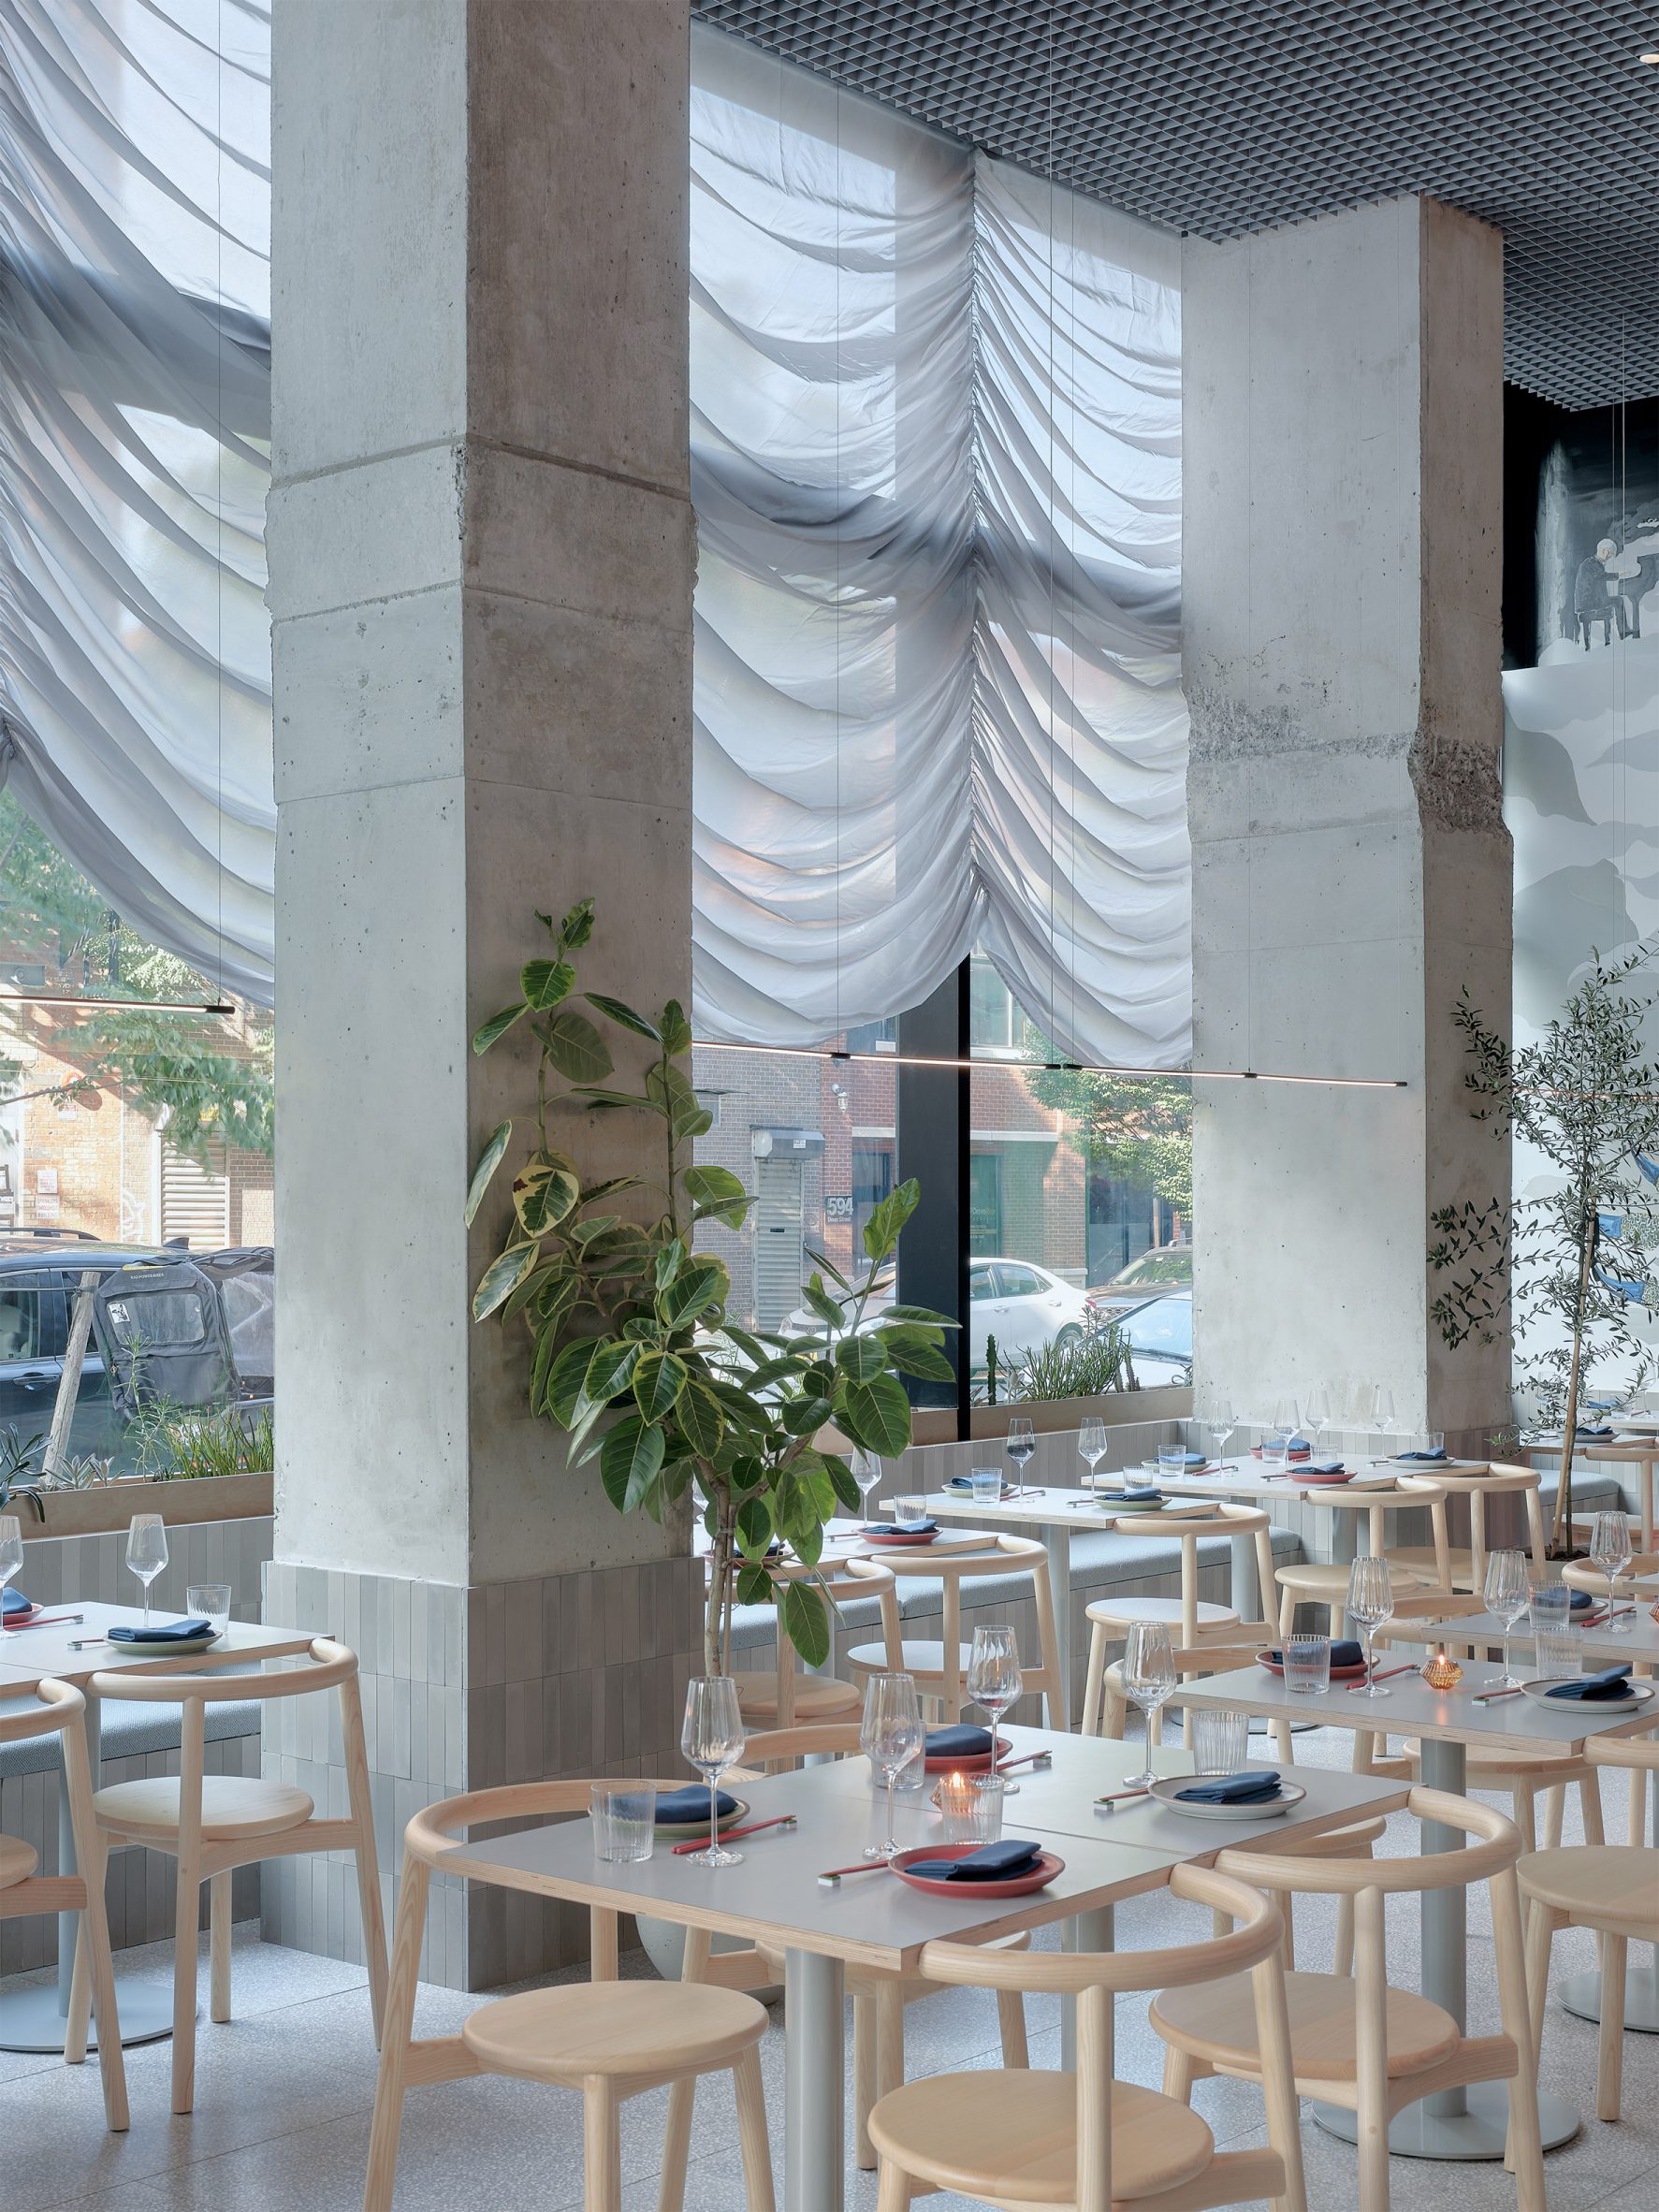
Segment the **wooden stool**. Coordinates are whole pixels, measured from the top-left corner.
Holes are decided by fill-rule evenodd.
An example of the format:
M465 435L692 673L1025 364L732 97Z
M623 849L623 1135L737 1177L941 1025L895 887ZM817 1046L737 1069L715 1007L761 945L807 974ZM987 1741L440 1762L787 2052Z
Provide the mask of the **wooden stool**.
M1578 1787L1586 1841L1595 1845L1603 1841L1602 1811L1597 1782L1583 1756L1502 1751L1471 1744L1466 1753L1466 1788L1510 1796L1512 1814L1526 1851L1537 1847L1536 1801L1541 1794L1546 1799L1546 1842L1551 1846L1560 1843L1566 1786ZM1356 1736L1354 1771L1371 1773L1386 1779L1420 1781L1420 1746L1416 1739L1406 1739L1400 1755L1366 1751L1376 1739Z
M1268 2197L1288 2212L1306 2212L1280 1951L1283 1925L1278 1908L1243 1880L1184 1865L1170 1876L1171 1894L1210 1906L1242 1924L1226 1937L1152 1951L1007 1954L952 1943L929 1943L921 1953L921 1971L932 1982L1075 1996L1077 2010L1076 2073L982 2071L933 2076L895 2088L878 2101L868 2123L880 2165L878 2212L903 2212L916 2194L944 2189L1005 2206L1052 2205L1098 2212L1132 2201L1137 2212L1186 2212ZM1113 2001L1116 1993L1173 1988L1245 1975L1255 2003L1270 2148L1217 2152L1210 2128L1182 2102L1113 2079Z
M583 1780L501 1787L459 1796L428 1808L408 1823L364 2199L364 2212L391 2212L403 2099L407 2088L491 2073L579 2089L584 2099L585 2212L621 2212L619 2107L626 2099L664 2084L674 2085L660 2194L661 2212L677 2212L683 2199L692 2084L707 2073L733 2074L748 2212L775 2212L759 2045L767 2025L766 2012L752 1997L703 1982L710 1947L707 1930L688 1928L682 1979L677 1985L618 1980L618 1916L597 1906L589 1909L591 1979L487 2002L466 2019L458 2034L413 2040L413 2017L430 1879L435 1863L471 1826L507 1821L535 1821L588 1812L592 1782ZM517 1887L510 1869L468 1870L468 1878Z
M833 1723L859 1713L864 1696L861 1684L797 1671L794 1648L787 1630L782 1604L776 1607L777 1657L775 1681L757 1673L736 1674L740 1711L747 1724L783 1729ZM809 1576L833 1606L851 1598L875 1597L879 1602L889 1671L902 1671L902 1634L894 1576L882 1563L850 1559L817 1570L793 1564L774 1568L770 1577L777 1589Z
M1596 2117L1613 2122L1621 2117L1626 1964L1629 1942L1659 1943L1659 1849L1639 1842L1645 1776L1659 1768L1659 1744L1651 1739L1601 1738L1588 1740L1585 1754L1591 1766L1624 1767L1632 1774L1633 1840L1628 1845L1550 1848L1522 1856L1517 1870L1521 1888L1533 1906L1527 1938L1529 2006L1535 2037L1540 2049L1553 1937L1560 1928L1573 1924L1595 1930L1599 1940L1601 1986Z
M1201 1643L1196 1649L1173 1651L1172 1657L1178 1680L1227 1672L1254 1664L1261 1643L1255 1639L1243 1646ZM1099 1734L1111 1740L1123 1740L1129 1700L1124 1688L1122 1661L1115 1661L1102 1670L1099 1682ZM1288 1765L1293 1755L1289 1720L1276 1717L1270 1724L1278 1757ZM1148 1736L1148 1750L1162 1744L1168 1705L1180 1703L1179 1688L1171 1700L1159 1709ZM1184 1740L1190 1741L1192 1732L1190 1712L1184 1712ZM1250 1624L1259 1633L1263 1624Z
M1427 1573L1403 1565L1400 1579L1424 1584L1451 1601L1450 1559L1444 1488L1439 1479L1401 1476L1390 1490L1345 1493L1332 1486L1311 1493L1307 1501L1338 1512L1365 1513L1368 1555L1394 1557L1384 1539L1388 1514L1428 1507L1431 1513L1435 1565ZM1351 1569L1346 1564L1302 1561L1276 1568L1273 1579L1281 1591L1279 1638L1291 1632L1298 1604L1306 1603L1329 1608L1332 1634L1346 1605Z
M1374 1845L1386 1831L1386 1818L1378 1816L1340 1828L1286 1839L1286 1850L1297 1856L1354 1858L1372 1857ZM1345 1977L1352 1974L1354 1932L1353 1893L1346 1889L1338 1894L1332 1972ZM1293 1899L1286 1906L1285 1962L1287 1969L1294 1968Z
M135 1843L175 1857L176 1915L171 2109L181 2114L193 2110L200 1885L209 1883L211 2018L221 2023L231 2018L231 1873L239 1866L284 1855L346 1850L355 1855L372 2016L378 2042L386 2000L386 1958L356 1654L336 1642L319 1637L300 1665L281 1673L194 1676L156 1671L97 1674L91 1686L103 1698L182 1703L181 1774L113 1785L95 1795L96 1879L101 1885L111 1842ZM308 1794L276 1781L205 1773L205 1710L208 1700L264 1701L332 1688L338 1689L350 1808L347 1818L320 1819ZM88 1987L79 1956L70 2005L71 2032L84 2033Z
M1517 2176L1519 2212L1547 2212L1516 1874L1521 1837L1503 1814L1461 1797L1419 1788L1412 1790L1409 1810L1421 1822L1438 1822L1481 1841L1469 1848L1394 1859L1316 1857L1310 1855L1223 1851L1215 1868L1273 1893L1351 1894L1355 1910L1355 1975L1290 1973L1286 1983L1296 2093L1346 2106L1358 2117L1359 2212L1386 2212L1390 2202L1388 2127L1398 2110L1441 2089L1501 2079L1510 2083L1509 2160ZM1418 1994L1388 1985L1383 1905L1388 1895L1470 1885L1490 1883L1502 2034L1469 2038L1447 2011ZM1165 1992L1155 2000L1149 2017L1168 2047L1165 2093L1189 2103L1193 2081L1213 2074L1260 2080L1265 2067L1259 2030L1240 1984Z
M1492 1463L1484 1474L1436 1472L1432 1479L1449 1496L1466 1496L1469 1501L1471 1544L1466 1548L1451 1547L1448 1552L1444 1578L1435 1547L1393 1549L1389 1554L1391 1565L1416 1575L1420 1580L1479 1595L1484 1591L1489 1550L1486 1518L1486 1501L1496 1495L1523 1493L1527 1530L1526 1546L1536 1579L1544 1579L1547 1542L1539 1501L1541 1475L1532 1468Z
M68 1912L79 1913L74 1975L85 1975L97 2029L97 2048L108 2128L120 2132L129 2128L129 2108L93 1803L92 1783L84 1727L85 1700L81 1691L53 1679L38 1682L34 1702L21 1700L0 1707L0 1745L57 1734L62 1738L63 1774L78 1870L45 1878L36 1873L37 1853L22 1841L0 1835L0 1919ZM83 2007L78 2021L72 2012L65 2041L65 2062L78 2065L85 2060L89 2015Z
M897 1579L940 1579L943 1593L942 1637L939 1642L904 1640L896 1670L886 1646L862 1645L848 1652L847 1664L861 1685L875 1672L895 1670L912 1675L920 1695L939 1700L946 1723L957 1720L965 1696L965 1677L971 1651L960 1640L963 1582L1026 1571L1033 1577L1040 1652L1038 1666L1023 1667L1024 1694L1043 1695L1046 1724L1053 1730L1068 1730L1070 1724L1059 1695L1058 1648L1047 1550L1039 1541L1010 1534L989 1537L984 1550L939 1551L931 1547L891 1553L882 1563Z

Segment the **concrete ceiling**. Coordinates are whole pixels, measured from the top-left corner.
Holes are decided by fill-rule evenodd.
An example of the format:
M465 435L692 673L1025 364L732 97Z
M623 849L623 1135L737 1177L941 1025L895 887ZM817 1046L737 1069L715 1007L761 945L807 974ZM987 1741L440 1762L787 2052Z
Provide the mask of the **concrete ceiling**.
M696 14L953 135L1153 222L1216 240L1407 192L1430 194L1496 225L1506 242L1506 373L1514 384L1572 409L1659 396L1659 71L1637 57L1659 47L1659 0L691 0Z

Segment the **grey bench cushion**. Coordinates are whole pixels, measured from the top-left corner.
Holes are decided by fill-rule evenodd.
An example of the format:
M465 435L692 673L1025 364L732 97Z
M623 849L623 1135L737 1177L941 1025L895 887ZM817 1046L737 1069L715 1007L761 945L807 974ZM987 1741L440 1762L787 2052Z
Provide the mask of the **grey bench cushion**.
M113 1760L178 1749L181 1741L182 1708L177 1702L125 1705L108 1699L103 1704L101 1741L103 1759ZM210 1742L260 1734L262 1705L256 1700L220 1703L210 1701L205 1705L205 1736ZM50 1735L0 1747L0 1779L58 1769L60 1763L60 1739Z

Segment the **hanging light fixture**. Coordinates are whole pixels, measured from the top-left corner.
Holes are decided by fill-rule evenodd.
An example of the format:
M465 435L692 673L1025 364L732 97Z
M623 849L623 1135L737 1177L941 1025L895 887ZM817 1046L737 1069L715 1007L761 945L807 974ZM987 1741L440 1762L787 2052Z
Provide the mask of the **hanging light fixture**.
M751 1053L837 1063L863 1063L983 1072L994 1066L1010 1071L1100 1073L1152 1080L1254 1082L1366 1089L1404 1089L1409 1079L1305 1074L1251 1070L1174 1069L1059 1060L1005 1063L961 1057L853 1051L830 1047L744 1043L693 1039L694 1050Z

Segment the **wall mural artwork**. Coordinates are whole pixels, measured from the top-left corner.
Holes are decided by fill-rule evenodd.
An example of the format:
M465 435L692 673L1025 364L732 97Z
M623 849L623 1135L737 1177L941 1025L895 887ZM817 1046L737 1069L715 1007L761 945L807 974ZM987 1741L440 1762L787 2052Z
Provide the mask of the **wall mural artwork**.
M1505 807L1515 847L1514 1033L1518 1043L1535 1041L1596 955L1616 956L1659 940L1659 404L1569 415L1517 398L1506 426L1510 453L1505 582ZM1659 1355L1659 1280L1632 1287L1647 1310L1644 1332ZM1536 1195L1542 1165L1516 1147L1517 1196ZM1609 1374L1591 1380L1615 1392L1622 1378ZM1659 1016L1647 1050L1659 1053Z

